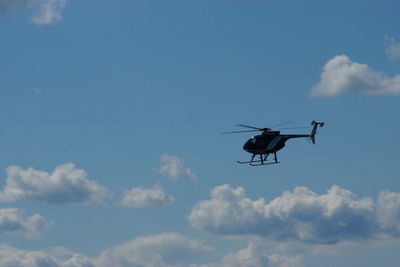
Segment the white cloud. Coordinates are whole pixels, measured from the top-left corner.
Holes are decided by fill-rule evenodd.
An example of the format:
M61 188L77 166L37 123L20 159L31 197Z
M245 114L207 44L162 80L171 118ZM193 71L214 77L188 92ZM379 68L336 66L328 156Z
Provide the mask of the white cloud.
M133 266L140 267L185 267L190 265L195 259L205 255L211 251L211 248L196 240L190 239L178 233L163 233L159 234L136 238L130 241L108 249L103 252L97 258L91 258L59 247L44 251L32 251L20 250L0 243L0 267L30 267L34 266L41 267L107 267L111 266L118 267L129 267Z
M45 0L47 1L39 0L32 0L29 5L29 7L33 9L34 13L34 15L32 18L32 22L37 25L40 25L53 24L58 22L61 21L61 10L65 7L66 3L66 0Z
M29 251L21 250L5 245L0 245L0 266L3 267L9 266L16 267L22 266L27 267L35 266L40 267L48 266L61 267L107 267L111 266L120 267L129 267L133 266L142 267L179 267L188 266L195 259L205 255L210 252L211 248L204 245L199 241L190 239L178 233L163 233L137 238L127 242L108 249L101 253L99 257L91 258L59 247L51 249L47 251Z
M400 59L400 40L392 37L386 36L385 35L385 39L387 42L388 46L385 51L385 52L391 60L396 60Z
M35 267L42 267L46 266L51 267L59 266L56 261L57 260L46 253L42 251L26 251L17 249L3 244L4 245L0 245L0 266L5 267L26 267L30 266Z
M44 171L40 171L30 168L24 170L17 166L11 166L7 168L7 176L6 185L0 193L0 202L12 202L22 200L29 200L63 204L68 203L100 204L102 200L110 195L108 190L94 181L88 179L85 171L80 169L75 168L74 164L70 163L65 164L57 167L51 174Z
M227 253L218 263L198 264L192 263L203 259L213 251L210 247L203 244L199 240L190 239L178 233L162 233L148 236L139 237L125 243L109 248L102 252L99 256L94 258L79 254L62 247L56 247L50 248L44 251L30 251L17 249L4 244L0 244L0 267L29 267L33 266L40 267L107 267L111 266L120 267L193 267L285 267L301 267L303 260L301 256L290 257L282 254L267 254L265 247L250 242L247 248L245 248L235 253Z
M400 194L393 192L381 192L377 202L370 198L358 198L351 192L334 185L324 194L319 195L304 187L296 187L292 192L286 191L280 196L266 204L263 198L253 201L245 196L245 191L242 187L232 188L228 185L222 185L213 189L211 193L211 200L201 201L194 206L188 219L193 227L216 234L225 235L255 235L277 241L296 241L314 244L332 244L343 241L351 241L375 239L385 236L396 237L400 236Z
M220 262L200 265L191 265L191 267L298 267L303 266L302 263L303 260L301 256L289 257L285 255L275 254L269 255L262 249L256 245L254 243L250 242L247 248L241 250L236 253L228 253Z
M321 75L321 79L319 83L311 89L311 96L316 97L331 97L342 94L351 92L352 93L370 94L381 95L395 95L400 94L400 74L393 77L389 77L383 73L376 72L367 65L352 62L347 55L339 55L328 61L324 67Z
M37 214L25 219L21 215L20 210L16 208L7 208L3 209L0 209L0 234L9 233L21 233L29 237L36 236L40 234L45 229L52 225L52 223L47 221L41 216Z
M89 257L83 255L77 254L73 254L71 257L64 261L65 260L58 259L59 265L61 267L95 267L97 266L93 263L93 259Z
M200 242L196 240L192 240L178 233L163 233L160 234L137 238L133 240L106 250L96 259L97 265L95 266L114 266L118 267L129 266L144 266L148 267L153 266L187 266L197 257L203 256L210 251L210 248L204 245Z
M150 188L146 187L140 187L132 188L131 190L127 190L123 192L122 200L121 204L126 207L135 208L145 208L158 206L171 203L175 201L174 197L166 192L160 185L157 184Z
M62 20L61 13L62 9L64 9L66 4L66 0L0 0L0 12L5 12L14 11L22 9L31 9L33 12L33 16L31 20L34 24L38 25L42 25L53 24L58 22Z
M245 192L244 188L239 187L235 189L230 187L229 185L223 185L214 188L211 192L212 199L207 201L200 201L194 206L191 213L188 218L190 223L196 228L219 234L226 234L245 233L247 229L252 232L262 223L265 203L264 199L253 201L245 197Z
M400 194L395 192L384 191L379 194L377 205L377 218L380 226L387 231L391 233L391 235L400 236Z
M301 250L291 248L287 248L280 252L276 252L276 244L257 240L251 241L247 247L236 252L227 253L214 263L198 264L198 262L207 262L210 257L216 256L214 250L193 239L189 239L177 233L166 233L141 237L106 250L98 257L90 257L59 247L42 250L32 251L19 249L0 243L0 267L107 267L111 266L122 267L226 267L303 267L303 255L307 263L314 262L314 266L320 266L316 260L323 258L324 265L336 266L338 262L345 266L353 266L355 262L366 262L357 260L370 254L384 249L394 251L398 248L399 242L392 243L387 241L383 243L370 242L366 244L340 244L315 250L312 248L321 246L306 247ZM397 266L393 260L385 263L383 258L382 266ZM343 260L337 261L338 257ZM267 251L275 251L270 253Z
M0 266L3 267L96 267L93 263L91 258L78 254L74 253L70 255L64 255L64 257L58 257L51 254L45 251L33 251L23 250L12 247L5 244L0 244Z
M176 180L185 179L189 179L193 181L197 179L197 174L192 171L188 168L184 167L182 162L181 159L176 156L167 154L163 154L161 158L161 162L164 164L158 169L157 169L159 172L171 178Z

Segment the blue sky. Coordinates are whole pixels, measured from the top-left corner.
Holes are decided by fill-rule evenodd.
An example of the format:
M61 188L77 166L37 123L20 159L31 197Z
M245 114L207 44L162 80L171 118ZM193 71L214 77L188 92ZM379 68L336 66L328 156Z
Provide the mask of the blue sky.
M400 58L399 3L395 1L246 1L146 1L0 0L0 120L2 128L0 132L0 266L322 266L397 266L400 230L399 133ZM250 134L220 135L225 131L238 130L234 125L240 123L263 127L291 121L287 126L309 126L312 120L325 121L326 127L320 128L315 146L308 140L290 140L278 154L281 164L255 168L236 164L235 160L245 160L251 156L241 149ZM308 133L312 128L290 132Z

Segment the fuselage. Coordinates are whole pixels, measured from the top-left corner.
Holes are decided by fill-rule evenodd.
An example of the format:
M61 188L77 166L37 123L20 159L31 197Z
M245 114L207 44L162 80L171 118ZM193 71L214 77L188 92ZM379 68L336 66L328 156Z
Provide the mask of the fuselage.
M252 154L265 154L272 153L278 151L284 147L287 140L288 139L283 136L278 133L280 132L265 132L263 134L251 137L243 146L243 149L248 152Z

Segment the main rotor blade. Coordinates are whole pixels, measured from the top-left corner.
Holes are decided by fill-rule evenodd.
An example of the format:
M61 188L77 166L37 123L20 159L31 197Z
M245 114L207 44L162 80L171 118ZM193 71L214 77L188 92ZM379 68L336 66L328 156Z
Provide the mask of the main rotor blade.
M257 127L241 124L237 124L236 126L248 128L260 130L262 130L262 129Z
M230 134L239 133L252 132L261 131L257 129L258 130L251 130L237 131L223 132L221 133L224 134Z

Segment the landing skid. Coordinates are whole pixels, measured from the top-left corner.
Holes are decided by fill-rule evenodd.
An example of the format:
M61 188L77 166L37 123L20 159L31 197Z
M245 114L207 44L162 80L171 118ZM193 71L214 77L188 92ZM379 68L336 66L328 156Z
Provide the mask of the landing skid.
M251 163L248 165L253 166L260 166L267 165L278 164L281 162L269 162L265 163L259 164L253 164Z
M261 162L261 160L257 160L255 161L237 161L237 163L242 164L248 164Z
M255 158L256 154L253 155L250 161L237 161L237 163L242 164L248 164L252 166L258 166L276 164L280 163L277 159L276 152L274 152L274 162L266 162L269 154L270 153L266 154L259 154L260 158L259 160L254 160L254 156Z

